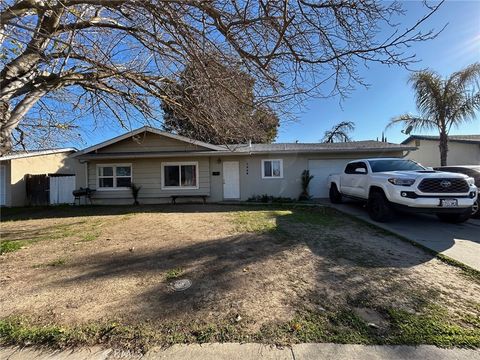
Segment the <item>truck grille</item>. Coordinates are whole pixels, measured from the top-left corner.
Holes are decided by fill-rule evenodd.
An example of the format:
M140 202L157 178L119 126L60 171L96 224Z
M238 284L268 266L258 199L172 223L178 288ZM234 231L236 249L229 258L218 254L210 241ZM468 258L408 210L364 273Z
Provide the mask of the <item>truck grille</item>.
M419 190L425 193L464 193L469 191L469 187L467 182L463 179L447 178L442 178L438 179L425 179L421 181L418 187Z

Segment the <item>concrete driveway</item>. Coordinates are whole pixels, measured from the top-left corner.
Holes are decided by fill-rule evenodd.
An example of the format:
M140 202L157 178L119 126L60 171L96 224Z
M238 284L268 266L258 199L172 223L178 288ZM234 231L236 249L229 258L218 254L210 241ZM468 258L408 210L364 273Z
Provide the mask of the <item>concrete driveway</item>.
M426 247L463 263L475 269L480 271L480 219L470 219L466 222L462 224L451 224L440 222L436 216L420 214L407 214L399 213L391 222L385 223L378 223L370 219L364 206L361 202L346 201L339 205L329 204L333 207L341 211L369 222L394 233L409 239Z

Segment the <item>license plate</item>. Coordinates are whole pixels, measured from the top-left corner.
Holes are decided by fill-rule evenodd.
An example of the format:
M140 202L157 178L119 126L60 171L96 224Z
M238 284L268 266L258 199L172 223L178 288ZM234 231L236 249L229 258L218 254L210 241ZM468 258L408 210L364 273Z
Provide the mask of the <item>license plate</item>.
M458 205L458 200L456 199L441 199L440 202L440 206L443 207L457 207Z

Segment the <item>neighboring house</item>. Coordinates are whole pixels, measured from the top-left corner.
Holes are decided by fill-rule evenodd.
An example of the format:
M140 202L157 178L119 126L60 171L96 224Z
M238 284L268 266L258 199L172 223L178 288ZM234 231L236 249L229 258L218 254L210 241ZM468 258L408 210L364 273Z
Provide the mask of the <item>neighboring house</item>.
M22 206L27 205L26 187L25 176L28 174L34 175L47 174L75 174L75 168L74 163L77 161L68 157L77 150L69 147L68 148L56 149L33 151L25 151L17 152L4 156L0 157L0 206Z
M480 135L451 135L449 138L448 144L447 165L476 165L480 164ZM426 166L435 167L440 166L439 136L412 135L402 142L403 145L414 146L419 149L407 155L406 158L414 160Z
M133 183L141 187L139 194L140 203L156 203L169 202L172 195L208 195L208 201L246 200L253 195L267 194L274 196L297 198L301 191L301 172L307 168L314 176L310 186L310 193L315 197L328 197L326 181L329 174L343 170L345 164L352 159L370 157L400 157L415 147L375 141L366 141L326 144L321 143L301 144L294 143L282 144L248 144L224 146L213 145L165 132L149 127L143 127L78 152L72 156L79 160L76 182L77 187L88 187L96 190L92 196L93 204L132 204L132 198L129 186Z

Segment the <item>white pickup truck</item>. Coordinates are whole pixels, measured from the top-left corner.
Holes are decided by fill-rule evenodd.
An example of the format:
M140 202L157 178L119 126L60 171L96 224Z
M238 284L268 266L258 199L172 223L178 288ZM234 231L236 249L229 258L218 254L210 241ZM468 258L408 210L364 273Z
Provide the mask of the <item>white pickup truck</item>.
M396 210L405 211L431 213L435 214L443 221L457 223L465 221L470 217L472 206L475 202L478 195L478 190L474 183L474 179L462 174L441 172L428 169L413 161L399 158L377 158L357 160L348 163L343 173L330 175L328 179L330 202L335 203L340 203L344 197L366 201L368 213L373 220L383 222L390 220Z

